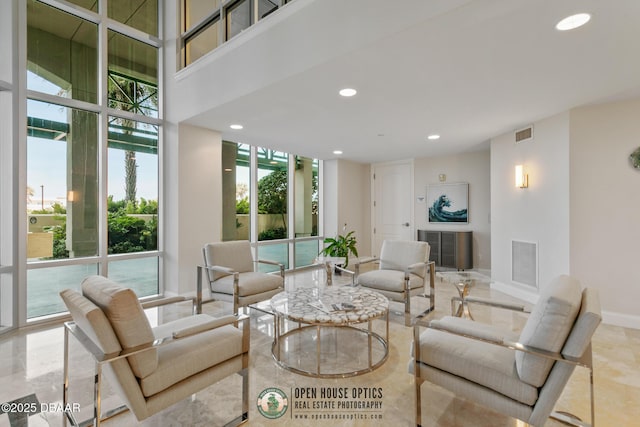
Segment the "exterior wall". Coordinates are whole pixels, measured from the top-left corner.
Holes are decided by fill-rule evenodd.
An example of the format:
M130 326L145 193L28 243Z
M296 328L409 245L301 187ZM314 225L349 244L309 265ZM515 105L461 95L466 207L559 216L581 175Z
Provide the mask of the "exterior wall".
M534 140L515 145L513 131L491 140L491 277L497 282L496 288L531 301L537 300L537 295L556 275L569 273L569 232L570 210L569 177L569 113L567 112L534 123ZM511 282L511 240L534 242L538 243L538 290ZM514 177L516 164L523 164L529 176L529 187L525 189L515 188Z
M640 171L632 168L628 159L631 152L640 146L640 97L632 100L578 108L571 111L571 142L570 146L571 194L571 244L570 270L584 285L598 288L605 322L640 329L640 317L637 302L640 298L640 271L637 267L640 251Z
M416 159L414 165L414 184L415 200L414 215L416 227L416 234L419 229L465 231L473 231L473 269L486 270L491 270L491 239L490 206L491 193L490 188L490 154L489 150L479 152L458 154L453 156ZM446 174L446 183L469 182L469 224L432 224L428 223L426 201L419 199L426 196L427 185L439 182L439 174Z

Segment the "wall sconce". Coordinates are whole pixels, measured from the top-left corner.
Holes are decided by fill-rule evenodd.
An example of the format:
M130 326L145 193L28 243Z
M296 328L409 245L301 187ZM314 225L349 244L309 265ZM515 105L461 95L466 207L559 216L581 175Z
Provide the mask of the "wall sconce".
M69 190L67 194L67 201L70 202L74 202L75 200L75 194L73 190Z
M529 175L524 172L524 166L522 165L516 165L515 168L515 186L519 188L528 188L528 176Z

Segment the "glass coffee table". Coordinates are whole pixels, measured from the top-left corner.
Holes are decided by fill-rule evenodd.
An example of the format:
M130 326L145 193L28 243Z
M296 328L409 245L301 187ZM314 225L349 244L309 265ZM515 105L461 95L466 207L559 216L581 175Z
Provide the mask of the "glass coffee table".
M344 257L323 256L319 256L314 259L314 265L322 266L325 270L326 276L326 285L331 286L333 282L333 276L336 265L344 265L346 258Z
M475 286L477 282L490 283L490 278L475 272L463 272L459 271L455 272L451 271L452 272L437 272L436 275L442 280L454 286L458 293L458 295L451 298L451 314L458 317L464 317L473 319L468 303L470 301L469 296L470 290ZM473 299L474 303L477 299Z
M277 294L271 300L271 308L275 318L275 330L272 354L278 365L290 371L303 375L321 378L345 378L370 372L381 366L388 359L389 319L389 302L382 294L358 287L344 286L334 286L323 288L301 288ZM378 318L385 321L385 333L381 335L373 330L372 322ZM298 326L285 331L286 321L294 322ZM358 327L357 324L367 324L366 328Z

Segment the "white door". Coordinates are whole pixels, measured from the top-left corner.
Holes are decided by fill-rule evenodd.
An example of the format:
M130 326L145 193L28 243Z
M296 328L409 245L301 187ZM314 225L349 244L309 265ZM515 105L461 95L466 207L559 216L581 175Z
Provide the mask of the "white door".
M415 240L413 221L413 165L411 161L394 163L373 165L373 222L372 250L375 256L379 256L383 240Z

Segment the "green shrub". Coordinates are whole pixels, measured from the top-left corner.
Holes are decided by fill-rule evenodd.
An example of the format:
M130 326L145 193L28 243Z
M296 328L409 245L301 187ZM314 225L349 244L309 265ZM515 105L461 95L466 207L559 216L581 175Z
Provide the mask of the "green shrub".
M114 213L124 209L127 203L123 200L118 201L114 201L112 195L110 195L109 197L108 195L107 208L108 212L114 212Z
M137 252L157 249L157 219L154 217L148 224L142 219L127 215L123 210L115 213L109 213L108 224L108 253L122 253Z
M141 198L137 208L136 213L141 214L151 214L158 215L158 202L155 200L148 200Z
M249 205L249 201L248 196L244 198L236 201L236 214L249 214L249 209L250 209Z
M66 223L62 223L64 224L51 227L50 230L53 234L53 252L52 259L60 259L69 258L69 252L66 247Z
M274 228L265 230L259 233L258 240L262 241L265 240L270 240L283 239L287 238L287 231L285 227Z
M109 195L108 204L108 254L139 252L157 250L158 246L158 221L156 216L158 208L157 201L141 199L136 209L132 203L123 201L114 202L113 197ZM53 231L53 259L69 258L69 252L66 247L66 226L65 217L55 217L64 221L61 225L51 227L45 231ZM148 221L127 214L127 209L134 210L136 214L150 214L155 215ZM57 214L59 210L54 204L54 210Z

